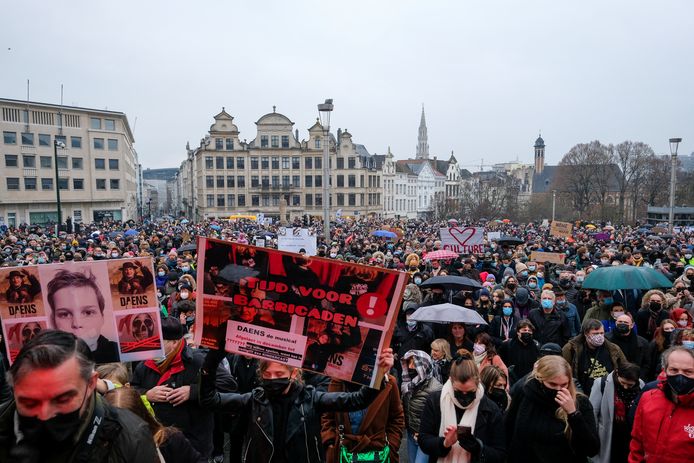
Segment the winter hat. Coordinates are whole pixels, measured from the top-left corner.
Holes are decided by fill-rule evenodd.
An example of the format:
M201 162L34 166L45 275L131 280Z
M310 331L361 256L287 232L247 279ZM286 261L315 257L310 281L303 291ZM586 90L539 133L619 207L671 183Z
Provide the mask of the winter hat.
M486 288L484 288L480 290L479 294L480 298L481 296L485 296L489 297L490 295L490 293L488 289Z
M406 313L404 314L415 312L418 308L419 307L417 303L413 301L406 301L403 305L403 313Z
M519 273L525 270L528 270L527 266L523 263L517 263L515 266L515 272L518 273Z
M527 289L522 287L521 287L516 290L515 295L516 302L520 305L524 305L523 306L527 304L529 299L529 293Z

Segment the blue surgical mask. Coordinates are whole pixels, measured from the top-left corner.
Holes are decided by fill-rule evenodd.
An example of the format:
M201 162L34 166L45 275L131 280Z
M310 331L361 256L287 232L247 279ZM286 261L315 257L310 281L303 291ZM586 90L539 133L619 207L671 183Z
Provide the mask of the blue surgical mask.
M416 329L417 325L417 321L409 320L408 319L406 323L409 331L413 331Z
M510 316L513 312L513 308L509 307L503 307L503 315L506 316Z
M415 278L414 281L415 284L418 285L422 283L422 279L420 278Z
M529 271L534 271L536 270L536 266L532 266L532 265L528 267Z
M692 340L683 340L682 343L683 347L687 348L688 349L694 349L694 341Z
M549 299L543 299L541 302L543 309L549 310L553 308L553 301Z
M614 299L611 297L606 297L608 298L604 298L603 303L607 305L612 305L614 303Z
M528 287L532 289L536 289L537 287L537 283L533 282L529 282L531 283L528 283Z

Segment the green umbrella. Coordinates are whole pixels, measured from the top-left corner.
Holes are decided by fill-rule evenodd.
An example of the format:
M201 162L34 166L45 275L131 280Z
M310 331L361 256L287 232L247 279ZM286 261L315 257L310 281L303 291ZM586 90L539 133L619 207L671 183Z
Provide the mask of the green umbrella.
M587 276L581 288L588 289L614 290L627 289L640 289L667 288L672 286L672 282L660 272L654 269L645 267L637 267L629 265L621 265L617 266L603 267L594 270Z

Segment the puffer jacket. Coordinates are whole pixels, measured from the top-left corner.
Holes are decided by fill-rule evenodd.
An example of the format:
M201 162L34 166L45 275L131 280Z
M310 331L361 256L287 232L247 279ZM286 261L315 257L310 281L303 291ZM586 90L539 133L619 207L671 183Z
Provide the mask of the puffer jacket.
M421 415L429 395L442 389L442 384L433 377L421 383L403 396L403 406L405 414L407 430L413 434L419 432Z
M289 410L286 425L285 436L274 436L273 415L273 408L262 387L256 388L249 393L242 394L217 392L214 385L216 374L202 374L201 379L201 395L200 402L202 406L214 411L242 413L247 417L246 432L242 447L242 463L271 462L275 452L282 451L294 461L305 463L322 463L324 453L321 440L321 414L325 412L350 411L357 411L368 407L378 394L378 390L365 387L354 393L331 393L318 391L312 387L296 383L295 398Z
M651 461L661 463L674 463L691 462L694 458L694 392L678 396L678 404L674 403L671 396L672 392L665 382L666 376L661 373L657 388L649 390L643 393L637 409L633 427L630 446L629 463L640 463L646 461Z

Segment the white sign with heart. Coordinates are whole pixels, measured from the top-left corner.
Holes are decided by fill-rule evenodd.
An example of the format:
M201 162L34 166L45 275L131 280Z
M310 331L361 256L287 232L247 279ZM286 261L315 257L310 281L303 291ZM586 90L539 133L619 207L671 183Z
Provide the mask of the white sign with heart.
M443 249L451 250L460 254L475 254L484 252L484 227L468 227L464 228L452 227L450 228L441 228L440 233Z

